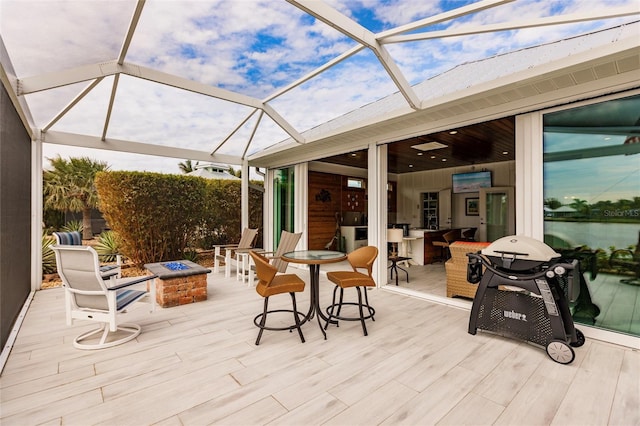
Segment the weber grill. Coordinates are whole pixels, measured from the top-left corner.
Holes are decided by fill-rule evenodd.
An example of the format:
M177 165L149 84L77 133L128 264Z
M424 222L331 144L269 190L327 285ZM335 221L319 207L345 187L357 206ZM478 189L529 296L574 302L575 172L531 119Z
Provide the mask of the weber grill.
M575 329L568 302L577 299L581 287L574 284L574 278L579 272L578 261L563 258L546 244L532 238L520 236L509 236L498 239L478 253L468 255L468 282L479 283L474 299L470 316L468 333L475 335L478 329L529 342L544 348L551 359L559 363L570 364L575 357L573 347L583 346L585 340L584 335L579 330Z

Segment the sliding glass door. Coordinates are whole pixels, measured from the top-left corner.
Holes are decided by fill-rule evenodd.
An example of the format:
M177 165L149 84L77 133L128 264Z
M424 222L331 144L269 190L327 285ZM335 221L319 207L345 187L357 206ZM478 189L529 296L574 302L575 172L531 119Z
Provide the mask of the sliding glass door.
M294 232L294 212L295 214L294 179L295 175L293 166L289 168L279 169L275 171L273 186L274 218L273 234L274 248L278 246L282 230Z
M545 114L544 119L544 237L547 244L571 257L580 258L583 272L580 297L574 305L574 320L608 330L640 336L640 94ZM590 286L590 291L586 291L585 285Z

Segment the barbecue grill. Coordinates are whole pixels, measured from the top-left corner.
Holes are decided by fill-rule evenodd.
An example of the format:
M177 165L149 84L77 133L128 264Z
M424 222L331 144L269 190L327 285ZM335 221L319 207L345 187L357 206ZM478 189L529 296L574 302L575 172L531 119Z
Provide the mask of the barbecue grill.
M584 335L574 327L568 301L577 298L580 286L573 284L575 275L579 272L578 261L564 258L544 243L532 238L521 236L507 236L497 240L479 252L468 254L468 282L479 283L474 299L470 316L468 333L475 335L478 329L521 340L543 347L551 359L562 364L570 364L576 356L573 347L583 346L585 340Z

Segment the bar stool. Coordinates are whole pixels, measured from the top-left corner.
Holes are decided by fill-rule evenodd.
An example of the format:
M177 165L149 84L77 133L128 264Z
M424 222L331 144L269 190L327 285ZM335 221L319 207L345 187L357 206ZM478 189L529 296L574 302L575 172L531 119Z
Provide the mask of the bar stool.
M375 309L369 305L367 293L367 287L375 287L376 284L372 276L372 270L373 264L378 255L378 249L373 246L364 246L348 254L347 258L354 271L333 271L327 272L327 278L337 285L334 289L332 303L327 309L328 317L324 329L326 330L332 319L350 321L361 321L364 336L368 335L365 323L365 319L371 318L374 322ZM359 317L346 317L340 315L341 308L346 305L351 305L358 306L359 310ZM344 289L356 287L358 298L358 303L350 302L343 302ZM340 295L339 302L336 304L336 294L339 287L340 289ZM358 269L367 269L367 274L358 271ZM365 301L363 304L361 286L364 291L364 297ZM363 314L365 309L367 310L367 315ZM334 321L338 325L338 321Z
M305 318L304 314L297 311L295 292L300 292L304 291L305 285L304 281L294 274L284 274L276 275L277 269L269 263L268 259L258 253L251 251L249 253L255 264L258 281L256 288L256 292L264 298L264 305L263 312L254 318L254 323L260 330L255 344L259 345L262 334L264 330L280 331L297 329L302 343L306 342L301 330L301 322L300 317ZM267 315L277 312L289 312L293 313L295 324L283 327L272 327L266 326L266 321ZM293 310L288 310L282 309L268 311L268 301L270 296L284 293L289 293L292 300Z

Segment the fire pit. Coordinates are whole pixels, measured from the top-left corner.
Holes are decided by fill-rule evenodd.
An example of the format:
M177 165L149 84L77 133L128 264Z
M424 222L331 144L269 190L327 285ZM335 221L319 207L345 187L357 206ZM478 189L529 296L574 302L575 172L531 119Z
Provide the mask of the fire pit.
M157 304L163 307L172 307L207 300L207 283L206 274L212 271L193 262L185 260L146 264L144 265L148 272L158 276L155 280L156 290L156 300Z

